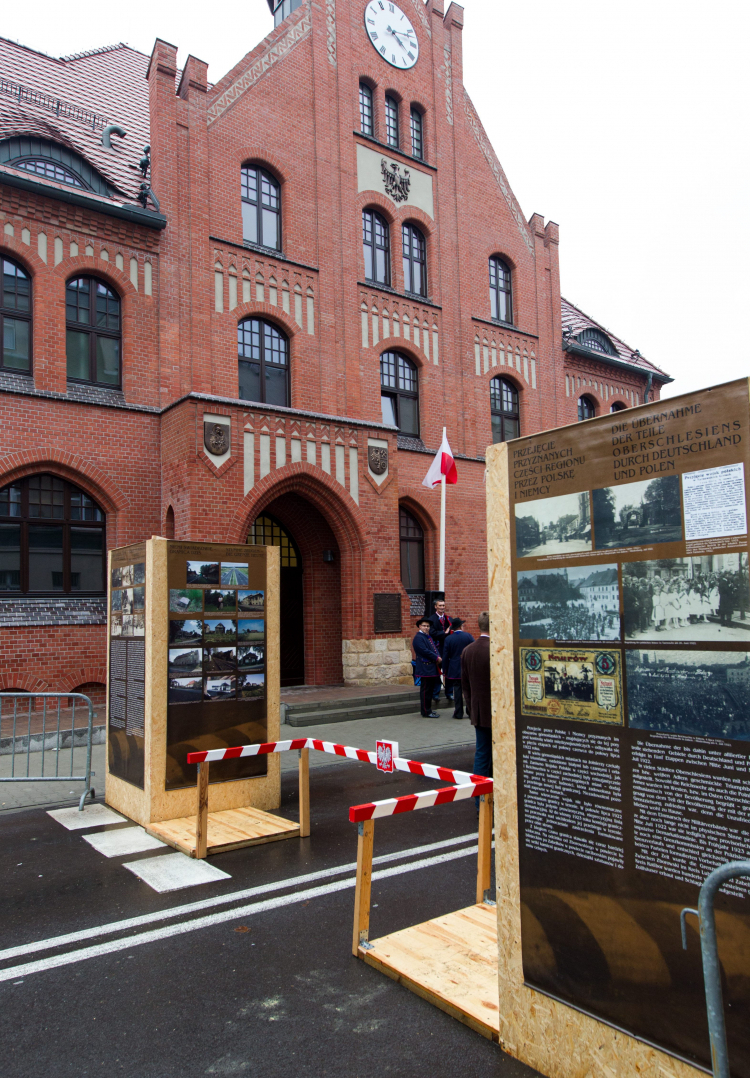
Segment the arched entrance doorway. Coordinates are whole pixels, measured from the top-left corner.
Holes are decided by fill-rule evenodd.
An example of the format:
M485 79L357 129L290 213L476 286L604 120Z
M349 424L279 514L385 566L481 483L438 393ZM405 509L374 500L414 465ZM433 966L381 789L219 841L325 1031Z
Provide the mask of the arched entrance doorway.
M331 527L320 511L300 494L290 492L278 496L263 509L250 528L248 542L279 546L281 550L281 641L281 686L339 684L343 681L342 649L341 562L339 547Z

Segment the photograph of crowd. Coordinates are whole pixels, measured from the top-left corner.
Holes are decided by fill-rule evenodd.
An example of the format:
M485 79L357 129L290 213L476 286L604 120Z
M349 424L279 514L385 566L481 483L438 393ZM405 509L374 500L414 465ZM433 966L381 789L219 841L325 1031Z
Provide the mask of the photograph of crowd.
M629 725L634 728L697 736L724 738L735 740L750 740L750 654L743 652L670 651L634 650L626 653Z
M515 504L516 557L533 557L556 553L571 553L591 550L591 526L589 494L586 492Z
M646 640L673 641L682 640L750 642L750 586L748 578L748 554L731 553L692 557L623 563L623 616L625 639L630 640Z
M595 550L655 543L676 542L682 540L682 525L679 475L671 475L666 477L594 490L592 496Z
M620 635L619 593L617 564L595 567L574 567L517 573L519 636L523 640L595 641L618 640Z

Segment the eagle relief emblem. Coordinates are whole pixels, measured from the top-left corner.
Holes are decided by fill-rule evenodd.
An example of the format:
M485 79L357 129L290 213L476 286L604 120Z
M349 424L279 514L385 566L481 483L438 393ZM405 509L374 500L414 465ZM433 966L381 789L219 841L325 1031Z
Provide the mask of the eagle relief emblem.
M375 476L380 476L386 473L388 465L388 451L387 447L375 446L370 445L368 448L368 464L371 471Z
M216 456L224 456L229 450L229 442L230 426L210 421L204 421L204 444L207 451Z
M410 172L405 167L402 175L396 162L387 163L386 159L381 158L381 170L386 193L397 203L408 200L410 185Z

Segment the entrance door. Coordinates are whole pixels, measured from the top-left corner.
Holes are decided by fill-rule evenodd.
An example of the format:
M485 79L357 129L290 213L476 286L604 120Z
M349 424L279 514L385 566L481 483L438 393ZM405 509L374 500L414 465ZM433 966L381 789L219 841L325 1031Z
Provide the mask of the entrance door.
M289 534L274 518L265 513L257 518L248 537L248 542L264 545L272 545L281 547L280 570L280 680L281 687L304 684L305 679L304 660L304 617L302 563L298 548Z

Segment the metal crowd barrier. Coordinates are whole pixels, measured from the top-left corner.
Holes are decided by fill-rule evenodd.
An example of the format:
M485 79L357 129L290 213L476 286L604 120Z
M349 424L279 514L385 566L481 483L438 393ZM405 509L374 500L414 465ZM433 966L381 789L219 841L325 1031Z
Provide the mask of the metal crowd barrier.
M16 782L81 781L87 784L79 800L79 811L83 810L86 796L96 797L91 785L91 761L94 711L91 699L80 693L66 693L0 692L0 770L7 771L7 765L3 766L4 759L10 756L10 774L0 774L0 782ZM75 751L85 748L86 752L85 774L75 774ZM68 709L61 708L61 700L72 700L72 706ZM43 699L42 709L34 711L34 700ZM32 755L36 759L39 753L39 766L32 768ZM54 753L54 769L48 755ZM49 700L56 701L56 706L48 707ZM81 715L85 716L83 721L76 722ZM69 715L62 714L69 709ZM10 706L5 706L6 699Z
M722 885L731 879L750 876L750 861L737 861L724 864L709 874L700 889L698 909L687 907L682 910L680 917L683 948L687 950L686 915L693 914L699 918L700 936L712 1066L714 1078L730 1078L730 1072L721 985L720 964L718 952L714 906L715 895Z

